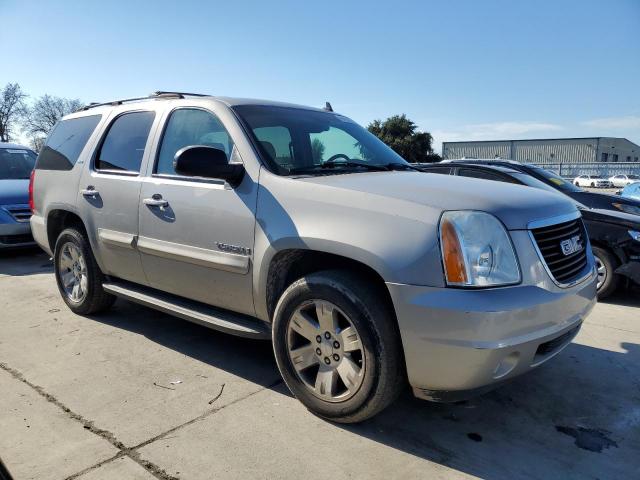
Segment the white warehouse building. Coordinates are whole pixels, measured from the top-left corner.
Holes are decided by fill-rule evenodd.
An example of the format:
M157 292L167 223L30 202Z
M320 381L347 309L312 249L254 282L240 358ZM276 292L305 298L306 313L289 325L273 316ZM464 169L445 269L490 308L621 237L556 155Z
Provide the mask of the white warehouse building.
M442 142L442 159L478 158L489 159L495 158L510 159L528 163L541 164L561 164L633 162L639 162L640 154L640 146L624 138L608 137L594 137L590 138L570 138L484 141Z

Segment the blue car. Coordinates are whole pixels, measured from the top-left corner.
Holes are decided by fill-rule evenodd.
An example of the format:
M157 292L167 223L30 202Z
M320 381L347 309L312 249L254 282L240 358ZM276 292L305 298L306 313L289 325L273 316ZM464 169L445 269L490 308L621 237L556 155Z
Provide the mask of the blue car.
M622 190L620 194L622 197L640 200L640 182L635 182L628 185Z
M29 180L36 161L36 155L31 149L17 144L5 143L0 143L0 249L26 247L35 245L31 232L29 220L31 215L31 210L29 204Z

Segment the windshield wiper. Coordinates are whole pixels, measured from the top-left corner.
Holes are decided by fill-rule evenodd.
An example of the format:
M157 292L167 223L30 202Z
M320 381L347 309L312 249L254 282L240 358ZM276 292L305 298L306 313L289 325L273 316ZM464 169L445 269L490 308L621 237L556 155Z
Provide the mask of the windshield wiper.
M419 168L409 164L401 163L397 162L393 162L385 165L384 166L389 170L393 170L404 171L408 170L419 171L423 171L423 170Z
M358 168L358 167L366 169L370 171L386 171L391 170L386 166L382 165L368 164L363 162L349 161L328 161L315 166L301 167L290 169L289 173L299 173L346 167L354 168Z

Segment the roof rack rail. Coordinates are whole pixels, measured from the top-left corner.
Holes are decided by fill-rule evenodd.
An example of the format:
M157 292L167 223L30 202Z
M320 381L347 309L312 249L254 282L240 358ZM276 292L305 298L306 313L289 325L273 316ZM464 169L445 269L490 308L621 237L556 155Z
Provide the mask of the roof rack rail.
M124 103L151 99L166 98L183 98L188 96L199 97L205 97L211 95L204 94L168 91L156 91L145 97L138 97L114 100L106 102L92 102L78 109L77 111L85 111L97 107L111 105L109 106L121 105Z

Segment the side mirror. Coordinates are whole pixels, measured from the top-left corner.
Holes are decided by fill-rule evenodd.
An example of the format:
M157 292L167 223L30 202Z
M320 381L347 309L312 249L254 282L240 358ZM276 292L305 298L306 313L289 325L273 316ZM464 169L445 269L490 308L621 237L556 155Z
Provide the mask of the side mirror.
M226 154L223 150L214 147L198 145L184 147L177 151L174 158L174 168L177 174L187 176L221 179L226 181L233 187L238 186L244 175L245 171L244 166L238 163L229 163Z

